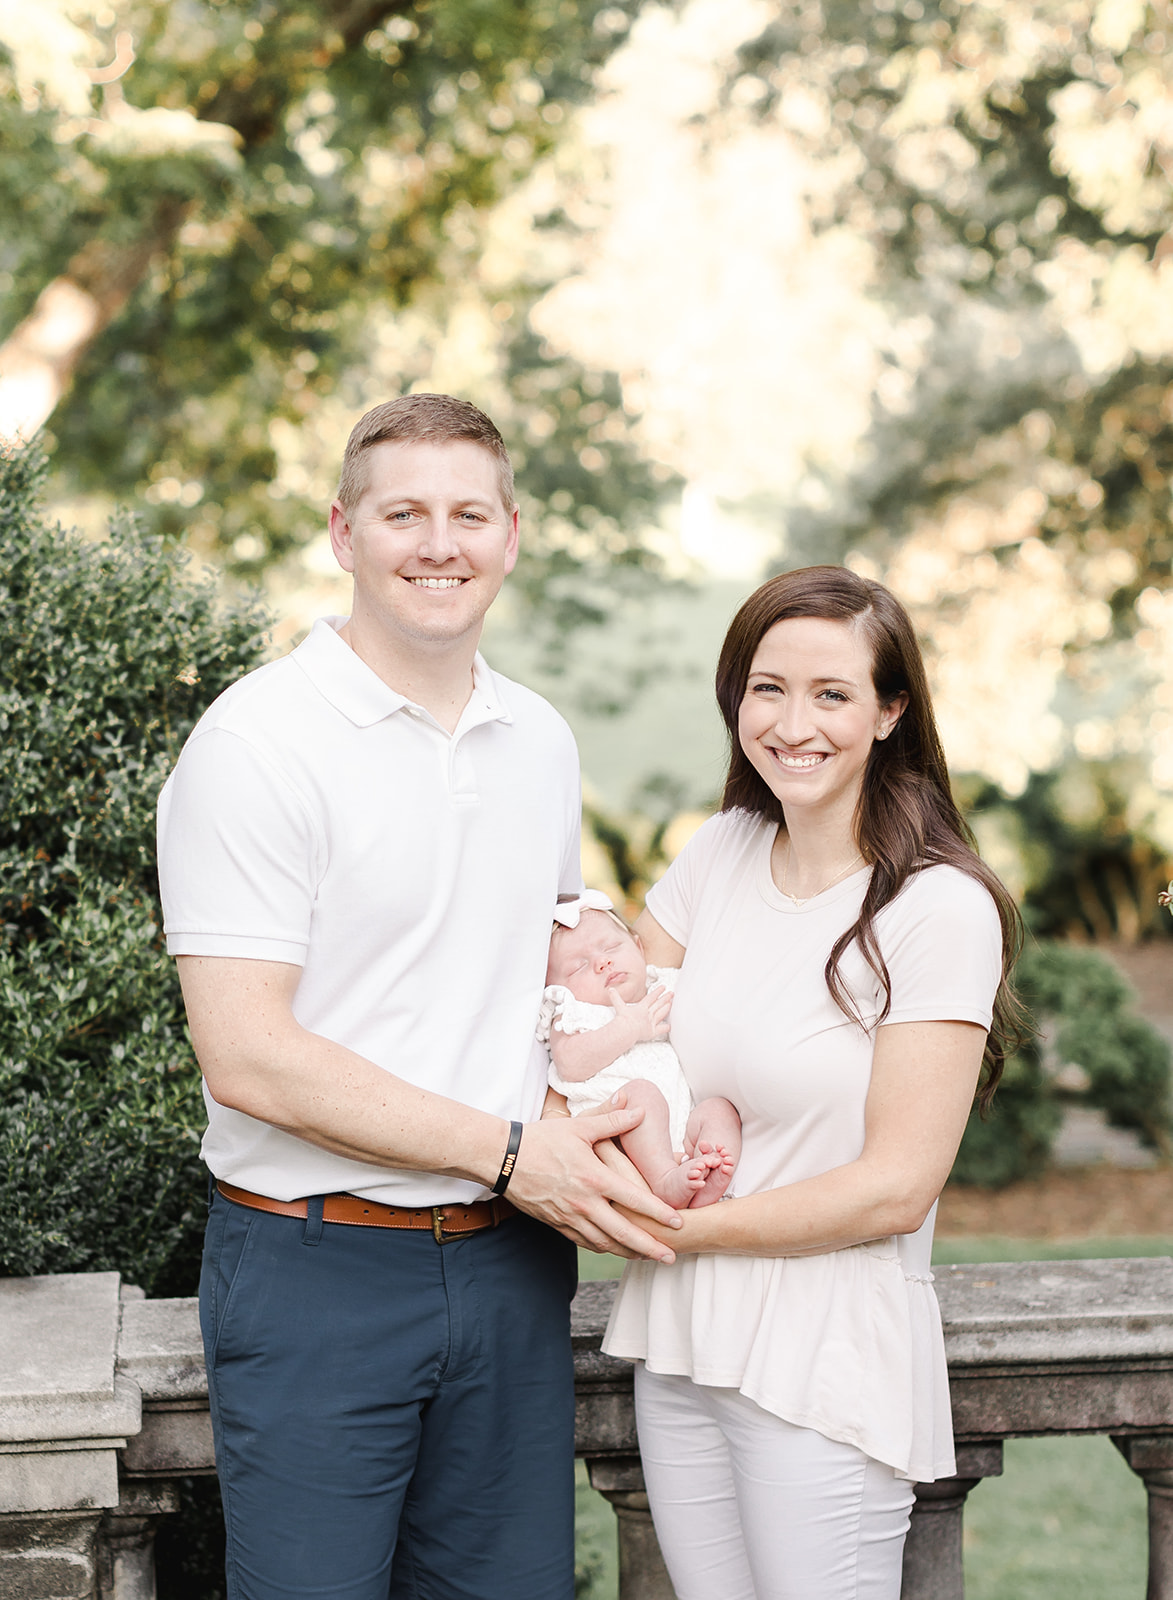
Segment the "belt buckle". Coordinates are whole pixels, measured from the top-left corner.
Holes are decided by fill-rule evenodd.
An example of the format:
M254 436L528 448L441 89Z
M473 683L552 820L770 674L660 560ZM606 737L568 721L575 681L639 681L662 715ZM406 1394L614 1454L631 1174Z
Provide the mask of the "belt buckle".
M442 1245L459 1236L459 1233L444 1234L444 1207L434 1205L431 1209L432 1219L432 1231L437 1244Z

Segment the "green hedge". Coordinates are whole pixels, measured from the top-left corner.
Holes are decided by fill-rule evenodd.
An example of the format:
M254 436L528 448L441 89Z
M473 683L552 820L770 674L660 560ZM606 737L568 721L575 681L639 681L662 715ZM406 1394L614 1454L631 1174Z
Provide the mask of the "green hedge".
M186 1033L175 969L163 950L154 861L154 798L190 729L216 693L263 658L263 621L252 604L221 605L213 581L195 575L179 549L143 535L129 516L114 520L108 540L95 541L47 522L42 509L45 463L36 449L0 452L0 1208L0 1274L116 1269L154 1294L194 1293L206 1184L197 1155L204 1117L198 1072Z
M1064 1100L1079 1100L1103 1110L1112 1125L1135 1130L1143 1142L1165 1159L1170 1155L1173 1120L1170 1103L1171 1053L1169 1044L1151 1025L1133 1013L1134 994L1112 963L1089 948L1059 943L1039 943L1028 947L1019 961L1015 979L1021 996L1045 1033L1009 1062L989 1119L971 1115L952 1176L958 1181L997 1187L1037 1172L1045 1165L1061 1119ZM1053 1069L1061 1064L1082 1068L1086 1085L1078 1094L1056 1085Z

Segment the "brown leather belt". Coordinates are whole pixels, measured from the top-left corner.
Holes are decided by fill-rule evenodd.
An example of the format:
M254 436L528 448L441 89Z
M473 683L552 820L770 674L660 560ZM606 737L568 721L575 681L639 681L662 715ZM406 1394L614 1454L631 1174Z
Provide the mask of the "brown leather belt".
M324 1195L323 1221L369 1227L430 1230L438 1243L491 1227L516 1214L516 1208L501 1196L463 1206L454 1204L427 1208L401 1208L363 1199L347 1193ZM244 1190L217 1179L217 1189L228 1200L260 1211L288 1217L307 1218L307 1199L284 1202Z

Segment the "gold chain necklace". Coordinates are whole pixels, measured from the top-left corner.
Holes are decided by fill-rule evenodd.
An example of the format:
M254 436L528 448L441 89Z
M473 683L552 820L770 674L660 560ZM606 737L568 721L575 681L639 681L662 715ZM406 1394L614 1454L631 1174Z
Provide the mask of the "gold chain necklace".
M801 898L787 889L789 865L791 854L791 845L788 839L783 872L783 879L779 888L781 894L792 902L796 909L800 909L805 905L831 887L851 869L857 861L863 861L862 852L858 852L845 866L838 871L820 888L812 894Z

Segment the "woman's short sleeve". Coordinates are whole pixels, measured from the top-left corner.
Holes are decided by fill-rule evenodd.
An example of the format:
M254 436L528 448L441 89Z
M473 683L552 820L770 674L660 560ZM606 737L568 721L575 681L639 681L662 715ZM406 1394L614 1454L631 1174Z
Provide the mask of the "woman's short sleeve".
M952 866L934 866L921 871L877 918L877 929L891 981L891 1004L886 1023L921 1021L967 1021L989 1029L993 1002L1002 973L1002 930L997 908L983 884Z
M646 907L668 936L681 945L687 947L699 889L718 849L722 836L727 832L731 819L730 814L719 814L708 819L686 844L659 881L650 888L646 897Z

